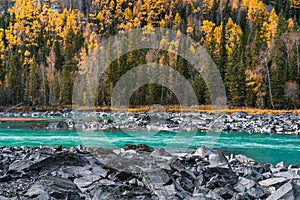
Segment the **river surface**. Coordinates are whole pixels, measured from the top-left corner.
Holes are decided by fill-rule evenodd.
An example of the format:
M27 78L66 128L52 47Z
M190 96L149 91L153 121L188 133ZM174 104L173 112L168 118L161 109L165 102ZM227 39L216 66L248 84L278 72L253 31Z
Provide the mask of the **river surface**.
M0 146L35 146L46 145L53 146L57 145L70 146L75 146L81 144L88 146L93 146L110 147L114 148L121 147L125 144L138 144L143 143L156 148L160 147L164 147L170 151L190 151L204 144L211 147L223 150L227 155L231 153L238 154L244 154L258 162L275 164L283 160L287 164L294 164L300 167L300 136L294 135L280 135L260 134L238 133L205 133L201 132L193 133L181 133L163 132L153 133L139 131L126 133L121 131L91 132L81 132L74 130L55 131L44 129L47 125L48 121L35 121L33 122L0 122Z

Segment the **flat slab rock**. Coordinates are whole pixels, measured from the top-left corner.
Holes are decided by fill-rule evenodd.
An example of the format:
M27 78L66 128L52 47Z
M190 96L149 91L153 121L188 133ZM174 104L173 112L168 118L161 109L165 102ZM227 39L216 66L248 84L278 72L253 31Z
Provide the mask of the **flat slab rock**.
M289 182L287 183L282 186L268 197L267 200L277 200L281 199L288 200L295 200L296 198L294 195L294 192L292 182ZM298 198L296 199L300 199L300 197L296 197Z
M268 187L279 184L281 184L287 181L288 180L287 178L279 177L275 177L273 178L267 179L259 182L259 185L263 186Z

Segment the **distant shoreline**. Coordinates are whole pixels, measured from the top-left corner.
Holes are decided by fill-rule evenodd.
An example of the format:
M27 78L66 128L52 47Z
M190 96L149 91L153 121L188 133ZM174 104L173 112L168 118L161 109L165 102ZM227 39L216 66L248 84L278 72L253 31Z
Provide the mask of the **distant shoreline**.
M63 120L66 118L37 118L27 117L29 118L23 117L3 117L5 118L0 118L0 122L4 122L2 121L9 122L24 122L39 121L55 120Z
M224 113L231 114L237 112L245 112L249 114L280 114L285 113L300 114L300 109L294 109L288 110L282 109L278 110L270 109L265 109L246 107L230 107L226 106L226 108L214 109L212 105L202 105L186 107L183 106L181 107L177 105L163 105L158 108L154 107L150 106L144 106L127 108L125 107L112 108L107 106L101 107L102 106L96 107L80 107L80 111L117 111L140 112L158 111L175 112L209 112ZM44 106L38 106L34 107L28 106L22 106L12 109L13 112L25 112L48 111L54 111L68 109L72 109L72 105L68 105L64 106L56 106L52 107ZM0 107L0 111L6 112L6 110L10 110L10 106L4 107Z

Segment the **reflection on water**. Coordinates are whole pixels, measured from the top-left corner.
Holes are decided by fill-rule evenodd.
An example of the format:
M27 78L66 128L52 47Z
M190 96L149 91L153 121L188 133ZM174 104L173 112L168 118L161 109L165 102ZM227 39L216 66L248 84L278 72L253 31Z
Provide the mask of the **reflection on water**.
M45 129L48 125L49 121L37 121L33 122L0 122L0 146L16 146L25 145L29 146L50 145L52 146L61 144L65 146L74 146L80 144L95 146L112 147L121 147L126 143L136 144L143 143L155 147L164 147L172 151L181 149L188 144L190 149L195 149L200 146L206 141L213 141L213 136L206 136L206 133L197 133L194 135L188 135L191 133L183 133L161 132L156 134L144 132L136 132L128 134L121 131L93 132L88 132L80 133L80 138L77 131L53 131ZM228 134L222 133L217 142L213 147L222 150L227 154L231 153L240 154L244 154L260 162L272 163L275 164L280 161L284 161L288 164L295 164L300 165L300 136L292 135L277 135L259 134L237 133L232 133ZM187 139L192 137L192 141Z

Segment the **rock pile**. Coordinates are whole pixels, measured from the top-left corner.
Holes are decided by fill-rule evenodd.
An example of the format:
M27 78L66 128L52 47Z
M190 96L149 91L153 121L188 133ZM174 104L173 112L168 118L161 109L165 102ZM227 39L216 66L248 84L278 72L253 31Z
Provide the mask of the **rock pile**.
M239 112L231 114L219 113L182 112L181 113L163 112L142 112L134 113L118 111L105 112L87 111L74 112L70 109L66 109L59 111L39 111L17 112L0 112L0 118L18 117L41 118L66 118L66 120L52 123L47 127L48 129L59 130L75 129L86 131L98 131L112 129L119 129L133 131L139 130L144 131L161 131L184 132L197 131L238 132L261 133L295 134L300 134L300 115L291 113L275 114L248 114L244 112Z
M49 129L71 129L76 128L85 131L95 131L111 129L115 129L130 130L134 131L138 130L145 131L161 131L184 132L197 131L238 132L261 133L293 134L300 134L300 115L290 113L273 115L265 114L249 114L242 112L230 114L210 113L188 112L177 113L163 112L141 113L111 112L81 112L78 118L84 120L75 120L69 119L64 122L55 123L50 125ZM74 116L72 113L69 115ZM92 120L87 120L92 118Z
M192 199L265 199L269 200L286 199L300 199L300 169L295 167L286 167L282 162L276 165L260 164L242 155L225 157L221 151L215 150L202 146L194 154L182 153L169 153L164 148L154 149L145 145L125 145L124 148L114 150L95 147L85 148L81 146L68 149L60 146L32 148L28 147L1 147L0 166L0 199L50 199L68 199L72 200L87 199L97 200L102 199Z

